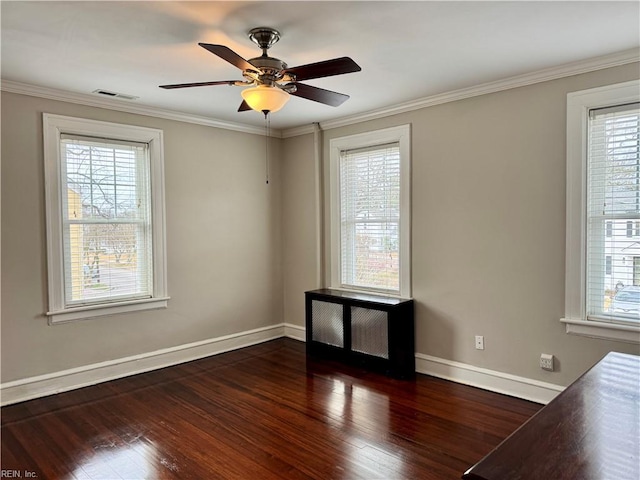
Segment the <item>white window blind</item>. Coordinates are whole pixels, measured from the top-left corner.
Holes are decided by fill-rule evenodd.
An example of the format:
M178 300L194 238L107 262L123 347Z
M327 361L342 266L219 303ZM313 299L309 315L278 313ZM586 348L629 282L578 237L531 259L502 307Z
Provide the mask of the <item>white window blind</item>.
M617 322L640 322L640 233L638 229L640 218L640 110L638 103L607 108L590 110L588 133L587 169L586 268L586 288L587 318L591 320L601 320Z
M148 144L61 134L60 139L62 219L64 291L65 306L69 307L148 298L153 294L152 230L149 149Z
M340 210L341 272L342 286L377 290L393 293L400 293L400 237L400 147L398 142L358 149L340 151Z

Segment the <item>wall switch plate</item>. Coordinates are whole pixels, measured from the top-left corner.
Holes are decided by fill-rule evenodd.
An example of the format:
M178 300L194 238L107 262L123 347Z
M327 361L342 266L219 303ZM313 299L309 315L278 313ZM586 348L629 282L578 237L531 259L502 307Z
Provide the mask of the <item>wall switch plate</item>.
M475 336L475 348L479 350L484 350L484 338L485 337L477 335L479 336Z
M554 369L554 359L553 355L549 354L541 354L540 359L540 368L544 370L553 371Z

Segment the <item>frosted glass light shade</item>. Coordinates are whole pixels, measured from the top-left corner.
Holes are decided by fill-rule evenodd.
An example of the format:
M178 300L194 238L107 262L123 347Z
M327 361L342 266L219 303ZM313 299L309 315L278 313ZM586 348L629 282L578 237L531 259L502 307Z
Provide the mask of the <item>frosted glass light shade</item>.
M267 111L272 113L281 109L289 99L291 95L277 87L261 85L256 87L245 89L241 92L242 97L250 107L254 110L261 112Z

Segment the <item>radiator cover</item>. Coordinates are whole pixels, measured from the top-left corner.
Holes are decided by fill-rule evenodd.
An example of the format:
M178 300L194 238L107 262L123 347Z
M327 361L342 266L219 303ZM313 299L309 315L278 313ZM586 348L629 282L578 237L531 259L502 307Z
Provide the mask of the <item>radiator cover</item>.
M307 355L319 359L332 359L378 371L397 378L413 378L415 374L414 331L414 300L348 292L330 289L321 289L306 292L306 329Z

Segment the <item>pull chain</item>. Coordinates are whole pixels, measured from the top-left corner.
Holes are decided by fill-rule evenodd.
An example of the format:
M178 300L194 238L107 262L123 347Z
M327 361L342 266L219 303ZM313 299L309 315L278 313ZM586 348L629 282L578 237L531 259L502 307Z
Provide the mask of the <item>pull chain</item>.
M270 126L270 116L268 110L264 110L263 112L265 116L265 165L266 173L265 171L266 179L266 184L269 184L269 148Z

